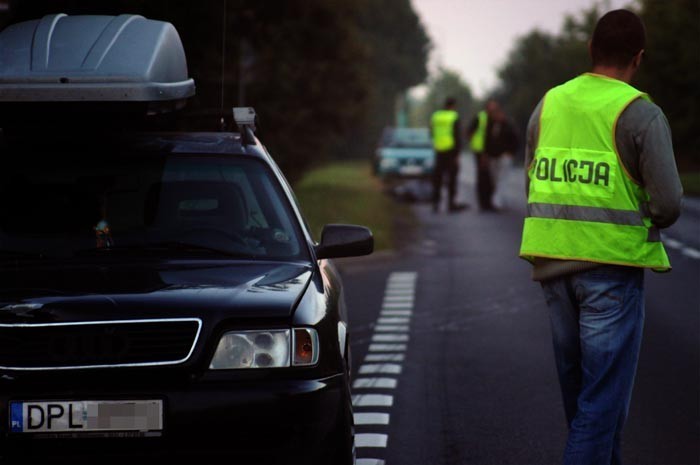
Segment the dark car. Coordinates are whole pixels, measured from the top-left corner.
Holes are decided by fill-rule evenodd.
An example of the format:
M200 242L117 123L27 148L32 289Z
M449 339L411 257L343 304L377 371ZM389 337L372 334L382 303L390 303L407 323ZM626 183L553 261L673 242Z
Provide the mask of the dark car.
M78 110L80 124L53 119L55 127L13 126L18 118L5 115L0 142L0 463L106 462L351 464L354 460L353 416L349 384L350 362L349 333L341 279L329 258L369 254L374 244L368 228L344 225L326 225L319 245L311 238L291 189L273 159L253 133L253 109L239 109L236 120L241 131L210 133L149 133L85 126L92 115Z

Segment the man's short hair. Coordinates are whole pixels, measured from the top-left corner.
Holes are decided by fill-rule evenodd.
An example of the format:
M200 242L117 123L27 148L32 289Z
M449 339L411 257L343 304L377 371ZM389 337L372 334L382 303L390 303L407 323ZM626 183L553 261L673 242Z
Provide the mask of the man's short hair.
M453 107L457 105L457 101L456 98L452 97L447 97L445 100L444 105L446 108L449 107Z
M629 10L620 9L608 12L599 19L592 36L591 45L591 52L593 65L613 66L620 68L627 67L638 53L645 48L645 28L641 18Z

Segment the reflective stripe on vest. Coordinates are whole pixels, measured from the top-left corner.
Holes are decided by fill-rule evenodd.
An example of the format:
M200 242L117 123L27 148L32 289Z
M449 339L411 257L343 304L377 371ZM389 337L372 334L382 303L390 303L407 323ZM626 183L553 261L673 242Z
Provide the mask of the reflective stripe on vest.
M482 153L485 149L486 133L488 122L488 116L486 111L481 110L477 115L477 119L478 123L477 128L473 134L470 140L470 148L473 153Z
M432 116L431 121L433 144L434 149L441 152L450 150L456 147L456 142L454 136L454 125L459 116L457 112L453 110L438 110Z
M544 99L540 123L540 132L534 158L528 170L530 181L528 201L528 216L525 220L520 256L529 260L539 257L567 260L577 260L651 268L660 271L669 269L670 265L658 231L651 223L647 207L648 193L631 179L619 159L615 145L615 129L618 118L631 102L646 95L622 81L587 73L549 91Z
M595 222L621 225L638 226L645 226L642 216L639 212L595 207L568 205L561 205L541 203L530 203L528 206L528 216L531 217Z

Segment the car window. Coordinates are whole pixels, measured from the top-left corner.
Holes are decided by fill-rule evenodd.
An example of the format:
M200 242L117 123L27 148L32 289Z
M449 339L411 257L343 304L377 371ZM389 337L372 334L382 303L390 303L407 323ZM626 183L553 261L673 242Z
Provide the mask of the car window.
M171 255L203 253L274 259L306 258L306 252L300 240L299 228L281 188L267 167L258 160L232 156L172 155L145 153L79 154L61 153L18 156L3 152L0 179L0 250L0 259L12 252L62 257L100 252L116 255L125 251L156 252Z
M429 130L426 128L394 128L392 129L386 129L382 137L382 145L384 146L398 148L432 148Z

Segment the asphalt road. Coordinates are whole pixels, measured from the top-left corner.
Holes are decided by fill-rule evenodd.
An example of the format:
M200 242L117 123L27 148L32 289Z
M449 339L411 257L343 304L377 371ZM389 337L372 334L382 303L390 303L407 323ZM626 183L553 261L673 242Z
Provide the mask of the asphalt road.
M519 170L510 176L509 209L505 213L485 214L472 209L461 214L433 214L425 203L414 206L422 227L403 238L404 246L397 253L341 262L351 322L359 464L414 465L481 464L558 464L565 440L566 427L553 360L546 306L539 286L530 280L530 265L517 258L524 207L523 182ZM622 439L625 464L700 464L700 201L690 199L681 221L664 235L674 269L666 274L646 273L647 301L644 339L629 419ZM467 159L461 182L461 194L474 206L472 160Z

